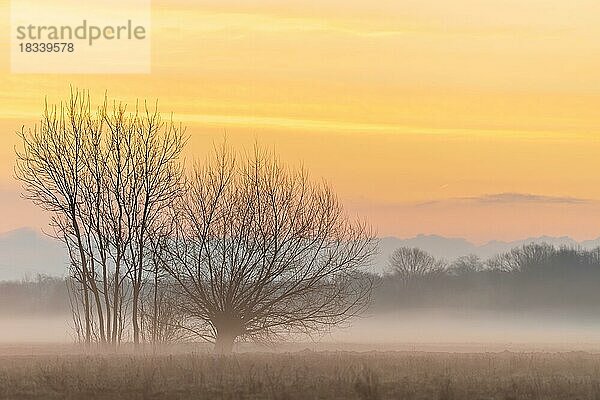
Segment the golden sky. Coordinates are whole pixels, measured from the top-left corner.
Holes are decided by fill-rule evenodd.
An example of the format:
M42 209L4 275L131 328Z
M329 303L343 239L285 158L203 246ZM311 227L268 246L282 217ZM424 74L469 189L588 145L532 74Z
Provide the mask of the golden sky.
M11 75L7 40L0 41L0 207L5 210L0 221L0 232L24 226L43 227L47 219L19 196L19 187L12 177L16 131L22 124L31 124L41 112L45 95L53 103L67 96L71 85L89 90L98 99L107 91L110 97L124 100L159 99L161 110L174 112L175 118L186 123L191 139L187 157L204 157L213 142L221 140L225 131L234 145L250 145L255 141L275 148L286 161L304 164L314 176L328 179L350 211L369 219L381 235L411 236L420 233L465 237L477 242L493 239L507 240L540 235L568 235L580 239L600 237L600 3L596 0L453 0L365 0L155 1L152 10L152 74L143 75ZM0 35L8 38L9 2L0 0Z

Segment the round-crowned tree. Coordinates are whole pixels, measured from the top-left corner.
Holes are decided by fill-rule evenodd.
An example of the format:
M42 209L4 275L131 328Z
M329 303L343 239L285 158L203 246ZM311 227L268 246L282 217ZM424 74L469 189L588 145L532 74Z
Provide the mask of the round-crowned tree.
M311 181L305 170L286 167L272 152L256 148L248 154L237 154L223 145L204 165L197 165L188 180L186 194L173 205L173 232L164 257L164 266L177 284L179 304L186 316L184 329L215 344L215 352L230 353L236 340L270 341L282 339L282 335L319 332L347 321L365 309L370 299L372 282L362 270L369 262L376 249L376 239L367 225L348 216L327 183Z
M399 279L402 283L407 284L413 281L427 279L436 277L443 273L445 269L444 263L438 260L430 254L425 251L418 248L400 247L393 252L389 259L390 274Z

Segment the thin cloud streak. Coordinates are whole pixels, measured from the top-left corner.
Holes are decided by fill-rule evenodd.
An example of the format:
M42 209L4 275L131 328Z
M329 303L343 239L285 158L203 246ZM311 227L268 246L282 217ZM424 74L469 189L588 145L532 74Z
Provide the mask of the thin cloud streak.
M524 203L522 202L531 203L549 203L572 204L584 204L592 202L592 200L567 196L553 196L541 195L526 193L513 193L509 192L507 193L489 194L477 197L463 198L466 200L476 201L482 203Z
M496 204L521 204L525 203L536 204L588 204L595 203L598 201L589 199L566 196L551 196L527 193L507 192L502 193L486 194L480 196L462 197L453 198L442 200L434 200L415 204L420 207L445 203L467 203L479 205Z

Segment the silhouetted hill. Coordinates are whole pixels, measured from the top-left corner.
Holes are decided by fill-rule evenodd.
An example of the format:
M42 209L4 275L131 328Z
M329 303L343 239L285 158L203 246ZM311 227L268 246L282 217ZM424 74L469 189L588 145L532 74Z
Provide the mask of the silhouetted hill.
M62 276L66 275L67 259L66 252L58 241L30 228L20 229L0 234L0 280L11 280L20 279L26 276L34 277L38 274L45 274L53 276ZM515 247L531 243L547 243L558 247L563 245L570 246L580 246L585 249L589 249L600 246L600 238L578 242L569 237L556 237L544 236L508 242L502 241L491 241L482 245L476 245L462 238L449 238L437 235L418 235L411 238L402 239L395 237L385 237L380 240L379 254L375 258L372 268L374 272L383 272L387 267L388 256L397 248L403 246L420 248L430 253L437 258L443 258L450 261L463 255L474 254L486 259Z
M55 276L63 276L66 274L67 258L66 252L60 242L30 228L24 228L0 234L0 280L17 280L27 276L34 277L38 274L45 274Z

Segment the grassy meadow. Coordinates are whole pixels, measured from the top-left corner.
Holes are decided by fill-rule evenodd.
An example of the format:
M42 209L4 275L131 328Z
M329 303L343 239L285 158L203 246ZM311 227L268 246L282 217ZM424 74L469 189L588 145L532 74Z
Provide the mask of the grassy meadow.
M491 353L464 353L391 351L387 352L307 351L288 353L239 353L229 356L218 356L207 353L142 355L126 354L64 354L26 355L8 352L0 358L0 398L5 399L280 399L369 399L455 400L478 399L484 400L551 399L600 399L600 355L582 352L546 353L505 352Z

